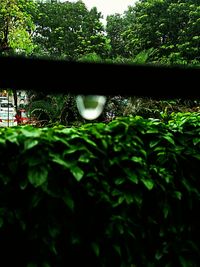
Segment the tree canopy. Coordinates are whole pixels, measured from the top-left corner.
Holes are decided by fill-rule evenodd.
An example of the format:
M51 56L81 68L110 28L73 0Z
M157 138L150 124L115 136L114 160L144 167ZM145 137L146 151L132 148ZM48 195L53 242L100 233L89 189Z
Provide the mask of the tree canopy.
M13 52L18 53L31 54L34 48L34 45L32 39L32 33L35 26L32 19L31 13L35 10L36 6L35 2L32 0L28 1L24 0L1 0L0 5L0 53L9 53Z
M122 14L112 14L107 17L107 22L106 26L101 22L102 15L95 6L90 11L81 0L74 2L54 0L1 0L0 5L0 54L22 54L26 56L37 57L44 57L77 61L86 61L111 63L158 64L187 64L195 66L200 66L200 0L139 0ZM38 99L39 102L32 103L32 112L40 109L39 116L48 117L53 123L57 120L70 124L76 120L81 121L76 115L72 115L74 109L74 100L73 96L65 96L62 101L58 98L48 96L44 99ZM133 98L129 99L119 96L110 97L101 118L104 122L109 118L119 115L140 113L145 114L150 110L158 110L162 109L162 103L148 102L150 108L147 107L145 100L146 110L142 109L138 110L138 103L142 106L141 101ZM50 109L54 104L55 110ZM17 99L15 90L15 99Z
M54 1L52 2L42 2L38 3L39 12L35 14L34 21L35 25L34 40L37 45L37 54L47 55L47 56L63 58L71 60L76 60L83 55L91 53L96 53L103 57L107 55L109 49L109 45L104 34L103 24L100 22L101 14L95 7L88 11L83 1L71 2L62 2Z
M1 0L0 7L0 53L10 52L27 55L38 56L44 56L61 59L74 60L85 59L95 61L104 60L110 62L135 62L140 63L183 64L199 64L200 56L200 4L199 0L138 0L133 6L129 6L127 10L122 14L113 14L108 16L106 27L102 23L102 15L95 6L89 11L86 6L81 0L74 2L54 0L43 1L41 0Z
M180 0L176 1L172 0L140 0L133 6L129 7L122 17L117 14L107 18L107 25L108 35L111 40L113 56L117 50L119 55L124 54L129 57L135 57L139 52L151 49L155 50L154 56L152 62L172 64L176 63L180 64L185 63L195 63L199 62L200 56L199 48L200 42L200 2L195 0ZM118 44L123 43L123 49L121 53L119 53ZM116 25L116 21L120 22ZM118 31L115 30L117 27Z

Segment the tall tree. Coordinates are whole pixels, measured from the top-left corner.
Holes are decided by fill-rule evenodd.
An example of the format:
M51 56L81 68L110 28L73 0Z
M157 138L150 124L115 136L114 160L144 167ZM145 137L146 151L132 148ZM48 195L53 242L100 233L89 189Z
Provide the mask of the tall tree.
M39 2L39 11L34 18L36 26L34 35L34 39L39 48L36 52L40 55L45 55L53 57L64 58L71 60L75 60L85 54L95 52L103 56L105 55L108 48L107 40L103 31L103 24L100 22L101 14L94 8L88 11L85 5L82 1L72 2L64 2L53 1L49 2Z
M126 27L124 20L120 14L115 14L107 17L107 22L106 29L107 35L110 40L111 49L110 54L111 57L114 58L118 56L127 56L127 54L125 51L125 43L122 35L125 30L125 25Z
M27 1L25 0L1 0L0 5L0 54L10 55L11 54L17 54L30 55L33 51L35 47L32 40L32 35L34 27L31 14L37 9L36 3L32 0ZM16 90L13 90L14 101L17 109L17 94Z
M130 7L125 14L124 20L129 22L128 23L125 30L122 34L123 38L125 41L125 50L133 56L144 50L152 48L157 49L157 54L155 54L155 61L163 61L171 63L181 62L191 62L199 59L200 53L199 45L200 43L200 10L199 1L195 0L177 0L179 1L171 0L139 0L134 7Z
M8 54L9 53L14 53L21 54L19 53L27 54L31 54L34 48L31 35L34 29L34 25L32 19L31 14L36 7L36 3L32 0L28 1L24 0L1 0L0 5L0 52Z
M77 50L79 54L79 55L83 55L95 53L99 56L105 59L108 55L110 50L110 41L105 34L104 26L100 20L102 17L101 13L97 11L97 7L93 7L90 11L87 11L87 15L83 19L79 38L80 42L79 47Z

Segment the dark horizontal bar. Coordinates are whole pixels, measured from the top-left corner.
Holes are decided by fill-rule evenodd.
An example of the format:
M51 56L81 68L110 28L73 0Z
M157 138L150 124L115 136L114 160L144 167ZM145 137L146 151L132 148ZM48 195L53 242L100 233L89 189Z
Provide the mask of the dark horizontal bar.
M76 62L42 59L37 59L21 57L12 57L0 56L0 88L22 89L55 92L62 92L76 94L91 94L114 95L124 95L143 96L163 98L179 97L186 98L196 98L200 97L199 85L200 77L200 69L196 68L179 66L167 67L155 65L131 65Z

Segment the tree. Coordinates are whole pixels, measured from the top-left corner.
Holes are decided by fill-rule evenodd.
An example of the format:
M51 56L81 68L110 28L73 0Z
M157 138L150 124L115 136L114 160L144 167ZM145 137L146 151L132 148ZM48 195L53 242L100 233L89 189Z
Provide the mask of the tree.
M89 11L87 13L83 20L79 38L80 43L78 48L77 51L79 55L96 54L102 58L106 58L108 56L110 49L110 41L105 34L104 27L100 20L102 17L101 13L97 11L97 10L96 6Z
M34 41L38 46L37 55L44 55L52 57L63 58L71 60L76 60L83 55L91 53L96 53L103 57L106 56L107 50L110 48L103 30L103 24L100 22L101 14L94 8L88 11L85 5L82 1L72 2L62 2L55 1L51 2L39 2L39 12L34 17L34 21L36 25L34 36Z
M177 63L188 63L199 59L200 29L200 12L199 1L193 0L180 0L176 1L172 0L139 0L134 7L130 7L125 14L124 20L128 22L126 29L122 34L123 38L125 41L125 50L133 56L144 50L152 48L158 50L154 57L154 62Z
M122 35L125 30L125 24L124 20L120 14L114 14L116 15L111 15L107 17L107 21L106 28L107 35L110 40L111 49L110 54L111 58L114 58L118 56L127 56L128 53L125 52L124 46L125 42Z
M31 13L36 12L37 7L36 3L32 0L27 1L25 0L1 0L0 5L0 54L10 55L11 54L16 54L31 55L35 47L33 43L32 36L34 25L32 19ZM13 90L14 101L17 109L17 94L16 90Z
M31 54L34 48L31 35L33 31L34 27L31 14L36 7L36 3L32 0L28 1L24 0L1 0L0 7L0 53L7 53L5 54L13 53L22 54L20 53L27 54Z

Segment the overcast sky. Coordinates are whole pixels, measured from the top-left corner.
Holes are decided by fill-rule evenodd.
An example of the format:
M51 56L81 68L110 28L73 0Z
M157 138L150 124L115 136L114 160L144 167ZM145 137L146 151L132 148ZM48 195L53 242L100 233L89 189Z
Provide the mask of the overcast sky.
M98 11L101 12L104 17L105 20L106 18L106 16L112 14L118 13L122 14L127 9L129 5L133 6L136 1L137 0L81 0L85 3L86 7L90 10L92 7L96 6ZM74 2L76 2L77 1L71 0L69 1Z

